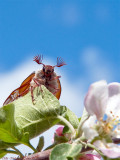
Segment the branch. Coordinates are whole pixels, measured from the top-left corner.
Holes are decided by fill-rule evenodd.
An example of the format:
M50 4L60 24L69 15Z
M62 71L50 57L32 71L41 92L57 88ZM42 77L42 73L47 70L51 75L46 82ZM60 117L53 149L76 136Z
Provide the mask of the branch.
M50 149L40 152L27 156L26 156L22 159L16 159L19 160L49 160L49 156L52 150L53 149ZM80 152L84 152L88 151L93 150L93 149L89 147L85 148L83 147L82 151ZM120 143L120 138L118 139L119 138L114 138L113 141L113 143L118 144Z
M52 150L53 149L48 149L50 150L47 150L40 152L27 156L22 159L24 160L49 160L49 156Z

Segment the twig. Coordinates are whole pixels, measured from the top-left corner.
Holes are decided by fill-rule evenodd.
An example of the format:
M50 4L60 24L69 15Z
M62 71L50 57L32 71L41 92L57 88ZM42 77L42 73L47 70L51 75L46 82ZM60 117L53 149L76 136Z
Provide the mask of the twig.
M71 131L73 135L75 134L75 130L69 121L63 117L58 115L57 118L67 125Z
M52 150L53 149L50 149L40 152L27 156L20 160L49 160L49 156ZM85 152L87 151L94 150L90 147L84 148L84 146L81 152ZM115 138L114 140L113 138L113 143L118 144L120 143L120 139Z
M17 148L13 147L10 148L14 149L18 154L19 156L20 154L20 158L23 158L24 156Z
M27 156L22 159L24 160L49 160L49 156L52 150L53 149L48 149L50 150L47 150L40 152Z

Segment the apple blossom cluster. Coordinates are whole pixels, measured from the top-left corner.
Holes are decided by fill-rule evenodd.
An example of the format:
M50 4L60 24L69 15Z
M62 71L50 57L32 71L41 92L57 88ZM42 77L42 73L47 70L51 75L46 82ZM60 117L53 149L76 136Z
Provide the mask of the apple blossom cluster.
M55 134L54 134L54 140L52 140L54 144L57 135L59 138L63 138L64 137L64 138L68 138L69 137L70 138L70 134L65 134L63 133L64 126L63 125L61 125L55 130ZM101 156L99 154L95 153L95 154L87 154L87 153L84 153L80 156L79 160L101 160ZM95 155L96 154L96 155Z
M111 158L115 158L120 157L120 146L116 144L113 143L113 139L116 138L120 138L120 83L113 83L107 84L107 82L105 81L99 81L95 83L94 83L91 85L85 98L84 104L86 109L90 116L90 118L83 124L82 128L84 132L84 134L88 141L91 142L108 157Z
M101 160L102 156L103 155L109 158L109 159L116 158L120 158L120 145L114 143L114 139L116 138L120 138L120 83L116 83L116 82L108 84L107 83L107 82L103 80L93 83L90 87L84 101L85 111L88 115L87 119L83 120L79 127L80 128L75 131L81 136L76 138L80 139L80 143L81 142L87 146L88 142L92 146L94 146L92 151L86 152L81 153L79 160ZM62 137L66 138L70 142L71 138L72 140L71 134L66 134L63 132L64 126L60 126L55 132L54 140L56 139L56 135L58 137ZM97 151L101 151L99 153L95 152ZM84 115L84 113L81 118L82 119Z

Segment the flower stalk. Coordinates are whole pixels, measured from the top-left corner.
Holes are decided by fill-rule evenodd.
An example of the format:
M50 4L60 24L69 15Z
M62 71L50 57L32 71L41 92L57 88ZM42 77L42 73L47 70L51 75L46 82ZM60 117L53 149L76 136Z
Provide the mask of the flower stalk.
M67 125L71 131L72 135L75 135L76 131L75 133L75 130L69 121L68 121L63 117L58 115L57 118L63 122L65 125L66 123L66 127Z

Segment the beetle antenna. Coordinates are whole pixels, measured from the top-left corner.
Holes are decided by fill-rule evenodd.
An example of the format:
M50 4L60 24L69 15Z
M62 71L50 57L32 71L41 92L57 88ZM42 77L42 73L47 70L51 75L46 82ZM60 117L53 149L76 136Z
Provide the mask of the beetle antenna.
M66 64L61 57L57 57L57 65L53 66L56 67L60 67L64 65L66 65Z
M43 57L43 55L37 55L39 56L35 56L33 60L34 61L38 63L39 64L44 64L42 63Z

